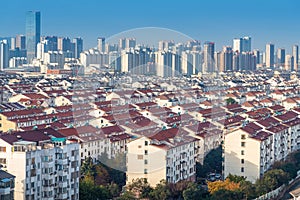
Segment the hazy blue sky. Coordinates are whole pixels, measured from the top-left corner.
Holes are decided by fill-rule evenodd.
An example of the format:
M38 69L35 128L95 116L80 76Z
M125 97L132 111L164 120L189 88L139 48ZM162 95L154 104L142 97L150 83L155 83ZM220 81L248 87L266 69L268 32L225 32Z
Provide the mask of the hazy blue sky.
M83 37L86 48L96 45L96 37L101 36L108 37L114 34L134 28L145 27L158 27L169 28L186 34L195 39L202 41L215 41L218 50L224 45L231 45L233 37L239 37L247 35L251 36L253 41L252 46L256 48L264 49L265 42L273 42L276 47L285 47L289 52L292 44L296 43L300 44L300 1L296 0L284 0L280 1L262 0L211 0L205 1L201 0L187 1L156 0L142 1L131 0L126 1L122 0L118 1L86 0L82 1L78 0L1 0L0 5L1 9L0 16L0 36L13 36L21 33L25 34L25 12L29 10L38 10L42 12L42 35L51 35L68 36L72 37L79 36Z

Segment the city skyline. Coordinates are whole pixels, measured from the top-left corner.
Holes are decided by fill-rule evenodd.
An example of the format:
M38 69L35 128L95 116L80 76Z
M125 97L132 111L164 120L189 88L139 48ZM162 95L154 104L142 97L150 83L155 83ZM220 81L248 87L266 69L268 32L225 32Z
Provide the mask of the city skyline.
M75 2L65 2L51 1L51 5L50 3L31 0L24 2L14 1L4 2L1 5L6 8L0 15L1 19L0 24L3 28L0 32L0 37L10 36L14 36L18 34L25 34L24 18L26 11L31 10L41 11L43 13L42 26L42 35L54 35L74 37L82 37L85 42L84 50L96 46L98 37L103 37L107 38L120 32L136 28L147 27L160 27L167 28L181 32L204 43L206 41L212 41L216 43L216 50L221 50L223 45L232 45L232 39L237 37L250 36L253 40L253 49L257 49L264 50L265 44L270 42L275 44L275 47L284 48L290 53L293 44L299 43L300 39L297 35L297 19L299 14L295 11L299 2L291 0L282 5L280 2L260 1L252 1L251 4L236 1L226 2L219 1L209 2L197 2L185 3L184 6L180 3L170 5L166 2L153 3L146 6L151 14L147 14L144 9L134 2L130 4L123 2L118 2L119 6L115 6L113 2L99 2L91 0L92 3L83 5ZM158 12L157 5L161 7L170 8L169 13ZM16 8L16 2L19 6Z

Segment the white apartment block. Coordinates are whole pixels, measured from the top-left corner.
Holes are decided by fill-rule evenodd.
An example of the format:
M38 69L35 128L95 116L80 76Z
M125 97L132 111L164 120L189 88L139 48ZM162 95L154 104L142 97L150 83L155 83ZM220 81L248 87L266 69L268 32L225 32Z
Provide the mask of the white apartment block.
M53 129L45 129L36 131L16 132L12 134L2 135L0 137L0 159L1 163L4 167L3 169L15 176L15 199L22 200L34 200L41 199L45 200L64 199L79 199L79 177L80 169L79 144L75 143L69 143L63 136Z
M284 160L287 156L289 154L296 150L300 149L300 118L293 112L290 111L284 114L250 123L243 127L226 135L225 134L224 149L224 178L231 174L247 177L248 181L254 182L264 174L271 166L276 161Z
M150 137L141 137L128 143L127 146L128 151L127 154L127 184L138 178L146 178L150 185L154 186L162 180L172 183L176 183L183 180L195 180L196 166L197 142L195 138L188 136L188 133L177 128L173 128L169 129L163 130Z
M119 154L125 153L126 149L126 145L132 136L128 134L121 127L117 126L110 126L99 129L91 126L82 126L82 127L62 129L58 131L69 139L77 141L80 145L80 158L81 162L88 158L92 158L94 162L99 161L99 160L103 154L106 154L109 159L114 158Z

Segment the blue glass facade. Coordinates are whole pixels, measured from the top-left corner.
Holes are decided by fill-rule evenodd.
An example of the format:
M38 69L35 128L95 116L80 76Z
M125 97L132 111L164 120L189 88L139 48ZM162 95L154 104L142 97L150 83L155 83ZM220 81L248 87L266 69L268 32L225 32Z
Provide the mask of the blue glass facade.
M26 42L27 56L27 60L30 64L34 57L36 57L37 43L40 42L41 30L41 16L40 12L30 11L29 10L26 14Z

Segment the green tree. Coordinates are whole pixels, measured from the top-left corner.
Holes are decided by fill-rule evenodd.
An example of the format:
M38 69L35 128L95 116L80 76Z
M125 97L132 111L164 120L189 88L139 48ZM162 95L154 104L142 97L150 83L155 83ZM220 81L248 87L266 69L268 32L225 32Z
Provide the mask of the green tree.
M183 196L184 200L200 200L204 198L204 194L206 194L206 192L203 188L199 188L195 183L190 183L187 188L183 191Z
M264 180L265 184L269 185L269 186L271 190L275 189L280 186L284 184L288 183L289 178L287 173L280 169L275 169L273 170L267 171L263 177L263 182Z
M208 173L211 172L221 173L222 171L222 148L220 145L219 147L210 151L205 157L202 166L200 163L196 163L196 174L197 178L205 178Z
M157 184L154 190L150 192L151 200L165 200L170 199L171 195L171 192L166 182L167 181L161 180L163 181L159 181L161 182Z
M137 194L138 197L143 198L149 198L150 196L150 194L153 190L145 178L143 178L139 179L133 180L133 182L127 185L127 191L134 193L132 194Z
M79 195L80 200L93 200L106 199L110 198L108 190L105 187L96 185L94 184L93 180L89 179L84 179L80 181L79 186L79 191L80 197Z
M126 184L126 173L123 172L126 171L126 158L124 153L116 155L116 158L112 159L108 159L107 154L102 154L99 160L100 161L99 164L100 165L104 167L108 173L110 178L110 181L116 183L120 188Z
M114 183L111 183L106 186L109 193L111 197L115 197L119 196L120 192L120 189L118 185Z
M257 195L255 185L251 183L252 182L246 180L242 180L240 183L240 191L242 191L244 195L244 198L247 199L254 199L259 196Z
M95 173L96 171L95 180L95 184L100 185L106 185L110 183L111 182L109 173L107 171L104 166L97 164L99 165L95 165Z
M116 199L118 200L136 200L137 199L133 193L128 191L127 191L122 194L121 195L121 196Z
M230 200L239 199L243 199L243 195L242 192L238 191L233 191L224 189L220 189L222 190L219 190L215 192L211 195L211 200Z
M190 182L188 181L182 181L178 182L176 184L172 183L168 183L167 186L169 189L171 193L171 198L174 199L182 199L183 197L183 192L188 186Z
M96 175L96 170L95 165L94 165L91 157L89 157L85 159L82 165L80 170L82 175L85 176L95 177Z
M227 105L236 104L237 103L234 99L230 97L231 98L226 99L226 103Z
M228 179L233 182L238 183L239 183L246 180L246 178L241 176L229 174L227 177L227 179Z
M262 179L258 180L255 185L256 185L256 191L258 195L261 195L271 191L275 189L284 184L287 184L289 179L289 174L285 172L281 169L274 169L267 171L264 175Z

